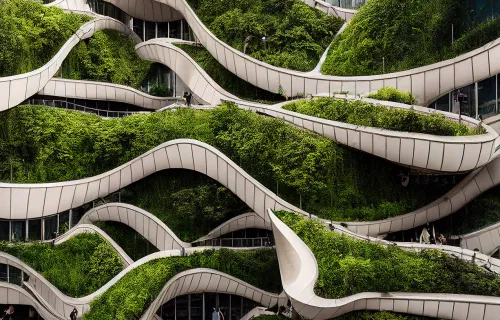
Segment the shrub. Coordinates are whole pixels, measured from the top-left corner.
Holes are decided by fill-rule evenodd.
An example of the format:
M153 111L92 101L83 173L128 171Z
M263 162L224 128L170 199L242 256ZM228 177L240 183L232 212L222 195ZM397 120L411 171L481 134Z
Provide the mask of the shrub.
M112 30L99 30L90 38L80 42L70 53L63 63L61 70L61 77L78 80L89 80L114 83L128 86L139 89L142 82L146 76L151 64L151 62L140 59L135 50L135 45L132 39L128 35Z
M173 95L172 91L168 86L167 84L161 83L159 84L154 84L150 87L149 92L149 94L153 96L164 97L169 97Z
M249 39L246 54L265 62L281 67L302 71L308 71L314 68L333 37L338 31L344 22L339 18L327 15L298 0L261 0L257 1L239 0L211 0L205 1L192 0L188 1L204 24L220 39L237 50L244 51L245 39Z
M25 0L0 0L0 7L0 45L0 77L15 75L29 72L42 66L50 60L58 51L63 44L86 22L91 20L89 16L76 14L65 14L62 10L55 7L46 7L40 2Z
M0 251L8 253L20 259L38 272L64 293L73 297L85 296L97 290L109 281L123 269L122 260L111 245L97 234L88 234L84 233L56 246L46 243L33 243L29 244L0 242Z
M409 251L393 246L386 246L379 244L360 240L326 230L324 224L317 221L308 219L293 213L281 211L276 213L309 247L313 253L318 264L319 274L315 287L316 294L326 298L340 298L362 292L420 292L470 294L498 296L500 292L500 278L492 272L486 271L474 264L445 254L437 250Z
M431 0L427 1L409 0L379 0L368 2L363 5L342 34L334 39L321 70L325 74L343 76L351 76L380 74L384 72L384 63L386 73L400 71L427 65L453 57L479 47L499 37L498 25L500 20L493 22L487 22L474 29L469 12L469 5L467 0ZM451 44L453 24L455 43Z
M389 130L398 131L430 134L444 136L461 136L483 134L484 130L480 127L476 128L470 128L464 124L460 124L451 120L446 119L444 115L437 113L426 115L410 110L398 108L388 108L384 106L380 106L358 100L349 100L323 97L318 99L297 101L283 106L284 109L299 113L322 118L356 125L380 128Z
M211 268L231 275L264 290L277 293L281 292L281 284L277 258L274 249L263 249L244 251L222 249L220 250L209 250L182 257L173 257L157 259L144 264L129 272L103 294L91 302L91 310L84 315L83 319L104 320L119 319L123 320L132 318L137 319L157 296L163 287L173 276L183 271L195 268Z
M304 210L328 218L343 220L369 220L405 213L427 204L450 189L457 181L458 176L439 176L432 179L413 173L409 187L402 187L400 174L406 170L383 159L348 148L308 131L297 128L278 119L263 117L249 111L242 110L229 103L209 111L181 110L135 115L119 119L102 119L97 116L53 108L31 106L15 108L0 114L0 180L9 181L12 166L13 182L29 183L71 180L93 176L114 168L169 140L181 138L194 138L212 145L230 158L252 176L271 190L277 191L280 197L298 206L301 202Z
M391 87L386 87L378 90L376 93L368 95L365 97L379 100L397 102L411 105L415 104L416 100L414 96L408 91L403 92Z

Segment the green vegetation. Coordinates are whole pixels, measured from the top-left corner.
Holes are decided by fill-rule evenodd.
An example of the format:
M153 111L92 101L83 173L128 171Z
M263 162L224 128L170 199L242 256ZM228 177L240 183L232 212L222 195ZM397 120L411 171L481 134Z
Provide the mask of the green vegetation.
M354 311L341 316L334 319L339 320L429 320L437 318L432 318L421 316L415 316L404 314L395 313L389 312L384 311L384 312L360 311Z
M203 174L187 170L167 170L141 180L121 191L121 200L126 203L130 203L155 215L162 221L183 241L191 242L203 236L222 223L240 214L251 211L241 200L228 189Z
M274 249L265 249L246 251L239 251L223 249L205 251L182 257L171 257L154 260L138 267L128 273L102 295L91 303L91 311L84 315L83 319L101 320L128 319L137 319L157 296L166 283L175 275L186 270L196 268L211 268L231 275L264 290L277 293L281 292L281 284L277 258Z
M318 264L319 274L315 287L315 291L318 295L328 298L339 298L362 292L422 292L469 294L500 296L500 277L491 272L485 271L474 264L457 258L451 257L437 250L426 250L419 252L409 251L393 246L387 246L355 239L335 232L327 231L322 223L307 219L294 213L286 212L277 212L278 216L307 244L315 256Z
M463 235L483 228L496 223L500 221L500 187L497 186L480 195L465 206L453 214L443 219L438 220L434 223L436 227L436 232L442 233L445 235Z
M376 93L368 95L365 97L385 101L389 101L407 104L411 105L415 104L416 100L414 96L408 91L403 92L391 87L386 87L378 90Z
M234 48L243 52L245 40L248 39L245 53L257 59L279 67L303 71L308 71L314 68L333 37L338 31L344 22L340 19L323 13L298 0L260 0L256 1L240 0L211 0L207 1L189 0L189 3L203 23L221 40Z
M468 52L500 37L500 19L486 22L472 29L473 23L469 14L468 0L432 0L428 1L408 0L379 0L368 2L362 6L351 22L341 35L334 39L322 68L324 74L343 76L350 76L380 74L384 72L383 65L385 59L385 72L395 72L431 64L443 60L451 58L463 53ZM455 43L451 45L452 33L453 24Z
M81 234L56 246L46 243L14 243L0 242L0 251L13 255L20 259L38 272L64 293L73 297L85 296L97 290L104 285L123 269L123 264L120 257L111 245L97 234Z
M93 36L79 43L70 53L63 63L61 71L61 75L65 78L80 80L89 80L113 83L133 87L139 89L142 82L146 76L151 64L151 62L140 59L135 50L135 45L131 37L114 30L100 30L95 32Z
M271 103L285 100L283 96L259 88L241 79L228 70L223 66L211 55L209 51L202 47L182 44L175 44L184 51L218 84L225 90L235 95L240 98L265 103Z
M79 28L84 23L92 19L88 16L76 14L66 14L60 9L53 7L45 7L39 2L27 0L0 0L0 7L0 47L0 77L8 76L30 72L44 65L58 52L61 47Z
M72 180L96 175L114 168L167 141L179 138L192 138L208 143L221 151L252 176L273 191L277 188L279 196L313 214L337 220L373 220L403 214L427 204L446 192L457 182L457 176L440 176L430 179L412 174L410 186L401 186L401 173L407 174L407 170L377 157L348 148L308 131L297 128L278 119L260 116L249 111L242 110L228 103L220 107L209 111L197 111L190 109L136 115L119 119L102 119L97 116L53 108L30 106L18 107L0 114L0 181L9 181L12 167L12 182L30 183ZM139 205L146 204L142 199Z
M435 113L428 115L421 114L412 110L397 108L388 108L384 106L380 106L358 100L351 100L322 97L322 98L297 101L283 106L284 109L299 113L331 120L363 126L380 128L389 130L398 131L430 134L444 136L462 136L475 135L484 133L482 127L471 128L465 125L447 119L441 114Z
M105 232L123 249L132 260L136 261L143 257L155 252L160 251L146 239L136 231L127 225L119 222L111 221L107 221L105 222L98 222L94 224Z

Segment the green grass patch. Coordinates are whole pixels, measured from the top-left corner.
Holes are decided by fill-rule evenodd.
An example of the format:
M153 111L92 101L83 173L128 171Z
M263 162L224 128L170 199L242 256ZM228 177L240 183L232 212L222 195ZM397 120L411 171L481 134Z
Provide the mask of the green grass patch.
M369 2L362 6L342 34L334 39L322 68L323 74L342 76L351 76L380 74L384 72L384 63L386 73L401 71L427 65L454 57L480 47L500 37L500 18L477 25L470 14L468 0L431 0L427 1L409 0L378 0ZM455 41L452 46L452 24Z
M379 89L376 93L368 95L365 97L385 101L389 101L407 104L411 105L415 104L416 100L414 96L410 92L406 91L403 92L391 87L387 87Z
M12 182L34 183L73 180L92 176L105 172L131 160L166 141L181 138L192 138L208 143L226 155L253 177L284 199L299 207L301 201L304 210L322 217L337 220L374 220L407 213L429 203L446 192L459 180L461 176L438 176L431 179L412 173L411 184L404 188L401 183L401 173L408 173L407 169L365 153L354 150L280 120L262 116L240 109L229 103L209 111L181 110L136 115L119 119L102 119L96 116L54 108L31 106L18 107L0 114L0 181L9 182L12 168Z
M473 263L451 257L437 250L424 250L420 252L409 251L393 246L384 246L380 244L354 239L350 237L326 230L322 223L307 219L294 213L286 212L275 213L307 244L315 256L318 264L319 276L315 286L315 292L320 296L327 298L339 298L363 292L416 292L439 293L470 294L494 296L500 295L500 278L495 274L481 269Z
M273 103L286 100L283 96L276 93L272 93L254 86L248 82L241 79L223 66L212 56L208 50L203 47L183 44L175 44L184 51L218 84L224 89L242 99L254 101L262 103Z
M40 2L25 0L2 0L0 4L0 42L0 78L29 72L46 64L59 50L64 43L86 22L91 20L89 16L77 14L65 14L62 9L54 7L46 7Z
M428 115L419 113L412 110L397 108L389 108L357 100L352 100L322 97L322 98L303 100L284 105L283 109L311 116L362 126L372 127L396 131L431 134L442 136L465 136L483 134L484 130L480 126L472 128L445 118L443 114L435 113Z
M209 250L183 257L171 257L154 260L138 267L127 274L103 294L92 302L90 311L84 315L83 319L93 319L106 320L139 318L140 316L157 296L166 283L175 275L183 271L195 268L210 268L226 273L266 291L277 293L281 292L281 281L275 249L263 249L247 251L239 251L222 249L220 250Z
M344 22L337 17L329 16L318 10L311 7L299 0L258 0L254 1L242 0L210 0L206 1L188 0L189 3L203 23L221 40L237 50L243 52L245 40L248 39L247 43L246 54L264 62L280 67L302 71L309 71L315 67L324 51L327 47Z
M74 297L80 297L88 295L94 292L104 285L122 270L124 266L120 257L113 247L105 240L96 234L80 234L63 243L55 246L48 243L16 243L0 242L0 251L10 254L15 256L34 269L65 294Z

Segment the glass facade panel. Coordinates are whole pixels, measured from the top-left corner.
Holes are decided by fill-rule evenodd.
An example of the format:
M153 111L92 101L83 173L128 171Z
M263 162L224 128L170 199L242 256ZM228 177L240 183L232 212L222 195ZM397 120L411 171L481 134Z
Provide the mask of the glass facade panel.
M160 23L157 23L158 33L158 38L168 38L168 22L164 22Z
M7 277L7 269L9 267L5 264L0 264L0 281L7 282L8 278Z
M242 298L239 296L235 295L231 295L231 320L239 320L243 316L241 313Z
M140 19L134 18L133 19L133 31L140 37L143 42L144 40L144 21Z
M170 22L170 38L174 38L181 39L181 20L176 20L178 21L174 21Z
M153 22L146 21L145 24L145 37L146 35L145 41L152 39L154 39L156 36L156 24Z
M216 300L216 294L214 293L204 293L205 305L205 320L212 320L212 314L217 307Z
M169 320L175 320L175 299L173 299L164 304L160 308L157 314L162 318L160 319Z
M11 241L24 241L26 238L26 221L24 220L22 221L12 221L12 225L11 230L12 234L11 237Z
M435 104L435 109L449 112L450 110L450 94L446 94L437 100Z
M58 215L47 218L45 218L44 221L45 226L44 231L44 240L50 240L55 238L56 237L57 229L57 216Z
M9 228L10 221L0 220L0 241L10 241Z
M61 234L62 234L68 231L69 229L69 211L62 212L64 213L59 214L59 228L58 233Z
M459 114L459 111L463 115L475 118L476 114L475 101L475 85L473 84L454 91L452 97L452 112Z
M18 285L22 285L22 280L21 276L22 274L21 270L16 268L12 266L9 266L9 283L15 284Z
M493 76L478 83L478 113L483 119L496 113L496 76Z
M203 294L191 294L190 297L190 320L202 320L203 318Z
M231 319L229 318L230 302L230 295L228 294L218 294L218 312L219 310L222 314L224 319L225 320Z
M34 220L29 220L28 223L28 239L30 240L37 241L42 240L42 229L41 231L42 225L42 221L41 219L38 219Z
M188 297L189 296L185 295L184 296L180 296L175 299L176 301L176 319L179 320L189 320L189 312Z

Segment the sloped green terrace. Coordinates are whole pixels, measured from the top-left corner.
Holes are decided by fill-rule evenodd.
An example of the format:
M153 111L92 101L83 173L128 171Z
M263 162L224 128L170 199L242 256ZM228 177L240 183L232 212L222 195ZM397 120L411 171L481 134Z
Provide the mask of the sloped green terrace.
M283 109L311 116L362 126L372 127L396 131L419 133L424 133L442 136L462 136L475 135L485 133L481 126L472 128L445 118L444 115L436 113L429 115L425 115L412 110L397 108L389 108L358 100L352 100L322 97L322 98L303 100L284 105Z
M430 0L426 1L412 0L378 0L368 2L362 6L348 26L340 36L334 39L328 53L327 58L322 67L323 74L345 76L371 75L384 73L384 63L386 73L406 70L427 65L454 57L480 47L500 37L500 18L490 20L478 25L475 17L470 14L467 0ZM455 41L452 46L452 32Z
M172 112L159 112L146 115L136 115L120 119L102 119L96 116L58 109L42 107L19 107L0 114L0 181L9 182L12 167L12 182L47 182L73 180L93 176L115 168L166 141L181 138L192 138L208 143L221 151L255 178L286 200L298 206L301 202L304 210L322 217L338 220L373 220L403 214L427 204L444 194L459 180L461 176L439 176L428 179L412 177L409 187L401 186L401 173L407 173L406 169L381 159L343 146L305 130L299 129L281 120L262 116L237 108L229 103L210 111L199 111L183 109Z
M115 250L107 241L97 234L88 234L84 233L76 236L59 245L53 246L48 243L14 243L0 242L0 251L13 255L20 259L38 272L64 293L72 297L80 297L88 295L99 289L120 272L124 268L121 258Z
M315 67L324 51L343 23L341 19L327 15L311 7L299 0L210 0L206 1L190 0L188 2L202 22L221 40L232 47L243 52L245 40L251 36L245 53L264 62L280 67L301 71L310 71Z
M354 239L350 237L326 230L324 224L305 218L294 213L281 211L276 213L310 248L318 262L319 274L315 287L315 292L320 296L327 298L339 298L362 292L417 292L470 294L500 296L500 277L491 272L484 271L474 264L457 258L453 258L437 250L424 250L420 252L409 251L393 246L384 246L380 244Z
M138 319L140 316L157 296L166 283L175 275L183 271L195 268L210 268L226 273L246 282L260 289L279 294L282 290L277 257L274 249L263 249L244 251L222 249L217 251L209 250L182 257L173 257L157 259L144 264L129 272L103 294L91 303L91 310L84 315L83 319L88 320Z

